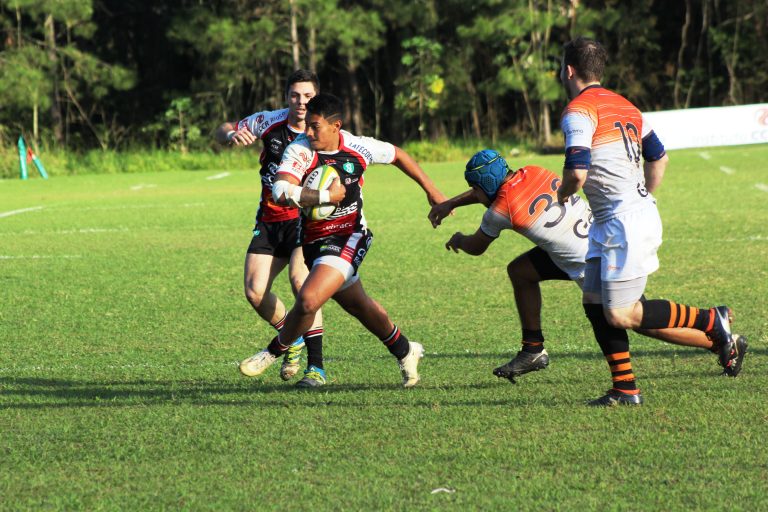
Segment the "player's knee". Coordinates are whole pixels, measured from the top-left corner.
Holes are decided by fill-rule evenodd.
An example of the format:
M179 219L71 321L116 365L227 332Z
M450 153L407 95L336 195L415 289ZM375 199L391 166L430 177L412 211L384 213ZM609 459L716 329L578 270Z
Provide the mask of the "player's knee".
M522 260L520 256L507 265L507 274L510 280L514 284L518 284L529 281L527 276L522 265Z
M294 308L300 315L315 315L322 306L322 302L318 299L316 295L307 293L301 293L297 296Z
M246 285L244 288L244 292L247 300L255 307L259 307L263 301L266 294L264 290L258 290L250 286Z
M610 326L619 329L631 329L635 327L633 322L631 316L621 311L609 309L605 309L604 312L607 321Z

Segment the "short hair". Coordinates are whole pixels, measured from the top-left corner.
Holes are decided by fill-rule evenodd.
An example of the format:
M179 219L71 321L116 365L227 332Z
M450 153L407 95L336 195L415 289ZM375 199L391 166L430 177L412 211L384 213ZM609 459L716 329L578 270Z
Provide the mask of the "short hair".
M329 121L338 119L342 121L344 114L344 106L341 99L331 94L319 94L310 99L307 105L307 113L319 115Z
M607 59L607 52L599 42L595 40L583 37L578 37L564 45L564 53L563 64L572 66L577 76L583 80L590 82L595 81L600 81L603 76Z
M298 69L291 73L287 78L285 84L285 89L286 95L288 94L291 86L296 83L303 82L311 82L313 85L316 93L320 94L320 85L318 77L314 72L304 69Z

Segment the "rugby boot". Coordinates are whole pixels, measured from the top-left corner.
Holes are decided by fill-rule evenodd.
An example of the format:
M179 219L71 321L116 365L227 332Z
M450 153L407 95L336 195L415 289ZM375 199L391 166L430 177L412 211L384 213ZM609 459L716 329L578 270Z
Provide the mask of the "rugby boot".
M500 378L508 378L512 383L516 383L515 378L527 373L544 369L548 366L549 360L547 352L545 348L541 353L534 353L526 352L521 350L514 358L504 365L493 370L493 374Z
M420 381L420 377L418 373L418 366L420 359L424 357L424 348L420 343L414 342L409 342L410 345L408 354L402 359L398 360L399 367L403 378L403 387L408 388L415 386Z
M266 349L265 349L251 357L244 360L240 363L239 368L240 372L245 376L254 377L261 374L278 359L273 355Z
M301 353L305 345L303 337L299 337L299 339L290 346L284 355L280 371L281 378L285 381L292 379L298 372L300 368Z
M642 395L640 393L634 394L630 394L624 393L615 389L610 389L605 395L597 399L590 401L587 405L602 407L612 407L622 405L639 405L643 403Z
M728 363L724 368L723 375L728 376L735 377L740 373L744 357L747 351L748 345L746 337L735 333L731 335L734 340L732 351Z
M726 368L731 358L735 352L735 339L731 333L731 310L726 306L719 306L714 308L715 314L715 318L712 330L708 334L719 350L719 362L722 367Z
M313 366L309 366L304 372L304 377L296 383L296 388L315 388L323 386L326 384L326 377L323 369Z

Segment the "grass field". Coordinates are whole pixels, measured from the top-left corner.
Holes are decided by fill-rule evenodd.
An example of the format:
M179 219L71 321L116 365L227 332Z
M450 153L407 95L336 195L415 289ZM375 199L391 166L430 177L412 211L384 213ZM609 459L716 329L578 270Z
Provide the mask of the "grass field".
M547 370L522 377L516 385L495 379L490 370L517 352L520 333L505 264L531 244L508 231L480 258L445 251L443 244L454 231L474 232L482 214L481 206L462 209L436 231L427 224L425 194L393 167L372 167L366 175L366 214L376 240L360 272L366 287L410 337L426 345L419 387L402 390L397 365L378 341L332 303L325 310L328 386L317 392L301 392L280 380L276 368L257 380L240 377L235 363L263 347L273 335L247 304L241 292L242 266L259 188L257 173L228 170L64 177L26 182L0 181L0 510L768 510L768 399L767 303L768 291L768 145L675 152L658 197L665 228L661 269L650 279L646 295L701 306L728 303L736 312L735 330L748 336L751 348L737 379L720 377L714 355L632 335L633 363L646 403L639 408L593 409L583 404L610 388L610 375L581 309L578 289L571 283L544 284L545 332L552 363ZM439 186L450 195L463 191L462 163L424 165ZM561 157L531 157L511 162L561 168ZM287 278L278 278L277 292L288 298Z

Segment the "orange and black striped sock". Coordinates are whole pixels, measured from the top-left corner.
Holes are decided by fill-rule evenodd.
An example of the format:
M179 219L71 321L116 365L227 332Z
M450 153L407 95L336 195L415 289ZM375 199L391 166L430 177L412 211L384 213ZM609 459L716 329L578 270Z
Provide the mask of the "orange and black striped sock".
M533 330L522 328L522 351L530 353L541 353L544 349L544 338L541 330Z
M710 332L714 324L715 317L715 313L714 309L702 309L665 300L648 300L643 302L643 315L640 327L642 329L659 329L684 327L691 328L706 332Z
M598 304L584 304L586 315L590 321L597 341L609 365L612 375L613 389L630 394L635 394L639 393L632 370L629 352L629 339L626 330L615 328L608 323L603 312L602 305Z
M638 394L639 392L633 372L629 352L618 352L620 353L606 354L605 356L611 370L613 385L613 389L628 394Z

